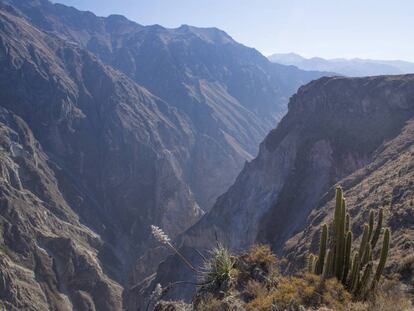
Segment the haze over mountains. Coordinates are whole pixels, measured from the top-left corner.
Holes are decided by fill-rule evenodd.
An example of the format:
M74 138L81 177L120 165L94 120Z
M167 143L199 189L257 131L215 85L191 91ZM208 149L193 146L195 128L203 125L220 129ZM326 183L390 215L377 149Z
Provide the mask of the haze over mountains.
M165 288L173 281L194 281L195 275L165 248L158 246L150 234L150 225L158 225L196 266L218 240L235 252L242 252L256 243L268 243L278 255L288 257L291 271L304 268L307 250L316 248L319 224L330 219L334 187L338 182L343 185L355 222L353 226L355 237L359 239L361 224L369 208L385 210L385 225L392 228L391 259L386 272L405 284L410 291L414 289L414 272L405 264L414 250L414 75L351 78L334 76L333 68L311 71L272 62L255 50L241 45L220 29L185 26L170 30L158 25L144 26L118 15L103 17L45 0L0 0L0 310L109 310L145 310L157 282ZM394 70L410 70L405 63L380 64L368 62L373 74L395 74ZM168 291L166 297L190 300L195 286L187 283ZM358 74L369 72L364 62Z
M166 29L160 26L142 26L119 16L100 17L45 0L9 0L0 2L0 99L1 141L0 294L1 303L6 309L61 310L120 310L125 303L122 297L123 290L131 286L130 280L136 261L154 243L149 237L149 225L160 225L173 239L198 220L230 186L245 163L257 154L259 143L285 113L288 100L298 87L325 74L271 63L257 51L239 44L223 31L214 28L206 29L184 26L177 29ZM159 262L148 261L148 267Z
M360 59L359 58L349 59L336 58L334 59L326 59L318 57L306 58L294 53L284 53L280 54L273 54L268 57L271 62L287 65L292 65L304 70L315 70L333 72L347 76L353 76L357 77L362 76L388 75L392 75L414 73L414 63L398 60L382 60Z

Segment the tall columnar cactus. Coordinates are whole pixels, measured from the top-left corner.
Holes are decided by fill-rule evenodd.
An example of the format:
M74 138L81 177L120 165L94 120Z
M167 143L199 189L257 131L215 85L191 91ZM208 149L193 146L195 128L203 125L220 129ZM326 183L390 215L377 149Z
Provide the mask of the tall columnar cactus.
M347 234L346 238L345 251L344 268L342 278L342 282L345 283L347 279L349 273L351 261L352 243L352 232L348 231Z
M309 256L308 267L308 271L309 273L313 273L315 270L315 265L317 260L317 256L313 255L315 254L310 254Z
M325 260L326 251L328 238L328 227L325 223L324 225L322 225L320 241L319 254L317 258L317 263L315 271L317 274L321 274L323 272L323 268Z
M375 220L375 213L371 210L369 214L369 221L364 226L360 244L358 247L352 246L353 240L353 235L351 231L351 217L346 211L346 205L341 187L337 187L336 192L336 202L333 223L331 227L331 235L328 236L328 227L326 223L322 225L321 230L318 256L310 254L309 259L308 271L315 274L322 275L323 278L335 277L342 282L357 299L364 299L370 291L374 289L380 278L384 270L388 254L390 239L390 230L385 228L379 262L374 275L373 264L373 252L381 233L383 221L383 210L379 208L376 226L374 230Z
M389 248L390 238L391 233L389 228L387 228L384 233L383 242L381 252L380 259L374 278L373 287L375 287L376 283L379 282L381 276L385 267L386 262L388 255Z
M378 214L378 218L377 225L371 240L371 244L372 248L375 248L377 242L379 238L381 232L383 220L383 210L384 209L380 208Z

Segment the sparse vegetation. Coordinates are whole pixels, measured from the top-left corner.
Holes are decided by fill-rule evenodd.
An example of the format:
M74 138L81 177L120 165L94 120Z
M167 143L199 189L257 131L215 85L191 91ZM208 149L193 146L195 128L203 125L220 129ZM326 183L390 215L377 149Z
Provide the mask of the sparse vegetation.
M284 275L280 272L283 260L278 260L268 245L255 245L247 252L238 256L232 255L228 249L221 245L214 249L206 260L200 276L200 283L191 307L198 311L219 311L223 310L246 311L308 311L312 310L327 311L392 311L396 310L407 311L414 309L400 282L380 279L385 267L390 240L390 229L382 229L384 213L380 208L376 222L374 211L369 212L369 222L365 224L360 244L353 247L353 237L351 229L351 217L346 212L346 207L341 188L337 188L336 203L333 223L330 227L323 225L321 229L320 246L318 255L310 254L307 272L294 275ZM411 257L407 257L406 263L402 269L411 270L412 262ZM374 271L373 253L379 253L379 258ZM376 250L377 243L382 235L381 249Z

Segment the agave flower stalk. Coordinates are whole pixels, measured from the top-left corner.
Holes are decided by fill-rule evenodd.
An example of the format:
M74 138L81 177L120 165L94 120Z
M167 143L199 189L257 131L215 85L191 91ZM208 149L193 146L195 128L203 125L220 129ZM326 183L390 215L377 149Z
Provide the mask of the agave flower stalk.
M184 255L171 244L171 240L167 234L160 228L154 225L151 225L151 228L152 234L157 241L164 245L165 245L170 248L173 252L177 254L182 261L193 271L197 273L199 273L199 271L186 259Z

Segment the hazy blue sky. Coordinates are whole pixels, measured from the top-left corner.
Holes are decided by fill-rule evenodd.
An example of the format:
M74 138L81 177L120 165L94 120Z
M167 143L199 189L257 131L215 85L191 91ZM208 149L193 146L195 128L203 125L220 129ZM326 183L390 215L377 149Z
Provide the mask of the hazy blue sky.
M141 24L160 24L166 27L175 27L185 24L197 26L214 26L225 30L236 40L248 46L254 47L266 55L276 52L295 52L305 56L338 57L354 57L384 59L401 59L414 61L414 0L408 0L213 0L56 0L59 2L104 16L115 13L124 15Z

